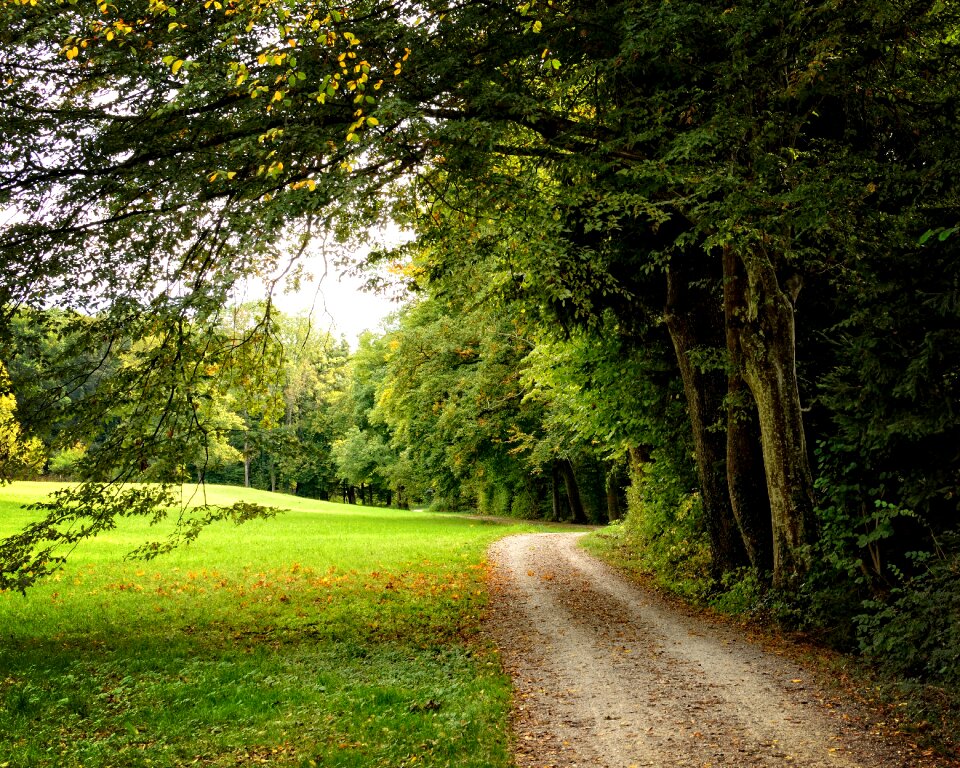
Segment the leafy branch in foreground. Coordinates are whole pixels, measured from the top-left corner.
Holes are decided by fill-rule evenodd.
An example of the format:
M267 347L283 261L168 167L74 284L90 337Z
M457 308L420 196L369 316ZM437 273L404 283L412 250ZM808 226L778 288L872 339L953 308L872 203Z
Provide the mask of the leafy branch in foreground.
M203 528L214 522L228 520L238 525L249 520L273 517L281 510L241 501L229 506L204 505L189 507L178 498L173 485L128 485L85 483L56 491L48 500L31 505L28 509L43 513L43 518L26 526L21 532L0 541L0 590L14 590L22 593L37 580L62 568L70 551L84 540L115 529L119 519L139 517L147 519L151 525L158 525L169 517L173 510L179 509L179 515L171 532L162 540L146 543L133 550L127 557L148 560L196 539Z

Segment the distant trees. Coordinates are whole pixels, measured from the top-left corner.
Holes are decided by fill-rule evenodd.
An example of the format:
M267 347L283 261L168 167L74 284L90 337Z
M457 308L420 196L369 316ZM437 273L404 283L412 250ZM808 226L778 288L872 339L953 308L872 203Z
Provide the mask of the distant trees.
M0 362L0 475L5 478L35 475L42 471L45 458L42 444L38 438L26 436L16 418L17 399L10 391L10 381L5 367Z
M183 438L177 464L155 462L145 445L161 435L151 434L134 438L141 450L140 472L161 481L199 480L234 482L277 490L330 496L337 483L330 449L335 436L329 408L343 393L348 345L312 328L308 319L271 312L269 326L262 324L262 307L248 305L235 308L217 332L221 348L232 351L226 358L211 348L193 364L192 401L193 432ZM79 347L76 327L96 326L100 319L53 311L23 312L14 317L12 345L18 351L13 361L13 378L5 377L6 387L22 393L19 410L32 423L41 456L49 456L50 471L57 475L109 480L120 467L106 461L90 465L115 426L124 422L132 405L120 398L104 397L122 384L126 371L139 367L140 359L158 354L159 340L151 337L135 342L120 334L100 350L100 363L91 375L87 367L93 358ZM176 442L179 424L191 429L183 414L160 413L156 420L143 422L145 432L156 433L159 424L166 424L164 439ZM35 378L43 365L44 379ZM8 394L11 413L15 402ZM34 469L43 471L43 460Z

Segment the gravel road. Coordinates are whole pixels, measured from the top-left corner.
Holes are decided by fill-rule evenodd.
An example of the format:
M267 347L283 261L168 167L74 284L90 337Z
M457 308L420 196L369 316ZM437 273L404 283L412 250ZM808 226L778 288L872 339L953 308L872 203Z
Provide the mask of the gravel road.
M661 599L629 581L579 548L576 534L533 534L509 537L495 544L490 551L495 590L489 627L516 686L514 720L518 767L533 768L584 766L614 768L652 767L741 768L796 766L804 768L916 768L934 765L907 746L883 741L871 718L816 685L812 673L743 639L737 629L680 614Z

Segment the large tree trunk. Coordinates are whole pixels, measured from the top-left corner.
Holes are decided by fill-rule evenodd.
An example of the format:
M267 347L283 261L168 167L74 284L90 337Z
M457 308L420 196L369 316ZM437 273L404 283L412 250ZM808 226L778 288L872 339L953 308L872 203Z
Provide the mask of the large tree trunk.
M552 467L552 512L554 521L558 521L562 519L562 504L560 488L560 480L559 460L554 460Z
M713 576L718 577L725 572L747 564L748 558L733 512L727 486L725 433L717 427L725 413L724 402L727 387L726 374L721 370L707 370L694 359L696 354L718 349L723 345L723 317L719 300L704 289L693 289L688 278L671 268L667 274L667 302L665 318L681 374L694 442L696 465L706 523L711 546Z
M245 433L243 452L244 474L244 488L250 488L250 473L251 465L249 440Z
M568 459L559 459L558 463L561 474L562 475L573 522L579 524L584 524L588 522L583 505L578 483L572 462Z
M773 533L756 406L745 383L739 374L732 374L728 396L727 443L727 482L731 505L751 565L760 572L770 573L773 569Z
M767 491L756 405L751 392L743 378L743 363L735 317L739 297L744 294L743 275L736 268L736 258L729 253L724 256L724 308L727 347L730 360L730 371L728 375L726 449L727 482L731 506L752 566L760 572L771 572L773 568L773 538L770 507Z
M607 471L605 479L605 486L607 506L607 514L608 518L611 522L621 520L624 514L624 505L621 499L622 491L625 484L625 478L622 465L618 464L612 464Z
M814 502L812 474L807 453L795 364L795 324L792 300L780 286L774 266L765 253L751 253L738 258L728 250L724 257L729 272L744 278L735 287L743 288L731 296L730 328L742 361L743 377L756 401L772 527L774 586L789 589L810 569L809 547L814 537Z

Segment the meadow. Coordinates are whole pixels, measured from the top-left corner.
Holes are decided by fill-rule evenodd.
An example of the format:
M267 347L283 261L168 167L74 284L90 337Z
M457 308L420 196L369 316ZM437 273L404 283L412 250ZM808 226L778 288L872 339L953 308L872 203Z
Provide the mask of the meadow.
M286 509L278 518L236 526L216 523L196 543L152 561L130 561L123 556L153 533L141 521L125 521L117 531L79 546L64 570L23 595L0 592L0 765L4 768L78 768L192 766L454 766L494 768L511 764L508 740L509 684L478 628L486 605L484 551L493 539L534 526L496 524L455 516L342 505L237 488L207 487L209 501L227 503L241 498ZM50 484L20 483L0 487L0 536L16 531L31 515L21 507L53 489Z

